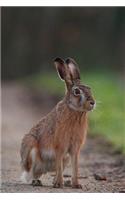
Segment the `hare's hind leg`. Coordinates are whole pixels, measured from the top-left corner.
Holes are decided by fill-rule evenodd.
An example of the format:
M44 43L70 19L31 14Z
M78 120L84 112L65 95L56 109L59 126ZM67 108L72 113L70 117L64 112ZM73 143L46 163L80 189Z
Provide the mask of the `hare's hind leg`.
M30 153L31 163L32 163L31 166L30 172L29 172L31 176L32 180L32 185L35 186L42 186L42 184L40 180L39 179L42 174L42 162L37 148L34 147L34 149L33 147Z

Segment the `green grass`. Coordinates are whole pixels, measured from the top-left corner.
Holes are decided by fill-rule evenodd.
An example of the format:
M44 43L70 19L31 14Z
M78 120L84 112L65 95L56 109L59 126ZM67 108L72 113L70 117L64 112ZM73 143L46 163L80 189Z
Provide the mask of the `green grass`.
M118 148L122 149L124 153L125 151L125 111L124 106L125 98L124 89L122 85L121 84L120 79L119 77L108 72L108 73L94 73L90 72L92 73L83 74L82 77L82 82L87 85L91 86L94 95L97 103L96 109L88 115L90 115L90 126L89 131L93 134L102 134ZM60 81L56 73L46 73L42 74L43 73L27 78L26 81L30 86L40 89L44 89L48 91L50 94L63 95L64 93L64 83Z
M124 105L125 99L124 88L122 88L121 84L118 78L110 74L88 74L86 77L86 82L92 86L95 98L96 98L97 104L96 108L90 115L90 128L92 133L102 134L118 148L122 149L125 153L125 123Z

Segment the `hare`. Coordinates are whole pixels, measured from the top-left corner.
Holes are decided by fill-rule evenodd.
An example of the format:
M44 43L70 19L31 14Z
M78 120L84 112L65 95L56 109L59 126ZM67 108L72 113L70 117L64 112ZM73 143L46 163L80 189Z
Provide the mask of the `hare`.
M85 142L87 131L87 113L93 109L95 105L95 101L91 93L91 89L87 86L80 83L80 72L78 66L75 61L71 58L67 58L65 61L60 58L55 58L54 63L56 68L59 76L65 82L66 86L66 91L63 100L59 102L51 112L44 117L31 129L29 133L25 135L22 141L21 150L21 160L23 172L22 175L22 179L28 182L31 181L33 185L43 185L39 179L41 175L50 172L55 171L56 173L54 180L54 187L63 187L63 171L68 162L68 158L71 157L72 175L72 188L82 188L78 181L78 163L79 155L81 147Z

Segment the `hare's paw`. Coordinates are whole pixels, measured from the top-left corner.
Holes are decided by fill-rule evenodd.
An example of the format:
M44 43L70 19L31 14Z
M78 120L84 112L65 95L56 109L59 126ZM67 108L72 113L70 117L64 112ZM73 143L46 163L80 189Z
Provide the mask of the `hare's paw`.
M81 189L83 188L81 184L74 184L73 183L72 188Z
M32 186L42 186L42 182L39 180L32 180Z
M63 183L61 182L55 181L53 185L54 188L63 188Z
M71 187L72 186L71 181L72 180L68 180L64 181L64 186L67 187Z

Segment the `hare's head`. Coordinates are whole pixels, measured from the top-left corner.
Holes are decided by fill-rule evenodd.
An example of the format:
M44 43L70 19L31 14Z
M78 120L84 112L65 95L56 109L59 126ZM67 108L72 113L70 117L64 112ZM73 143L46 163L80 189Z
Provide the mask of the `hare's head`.
M91 88L83 84L81 84L80 77L80 72L78 66L75 61L71 58L67 58L66 61L65 61L60 58L56 58L54 61L57 71L61 79L65 81L67 89L66 96L66 101L69 107L74 110L79 111L90 111L94 108L95 104L95 101L93 97L91 92Z

